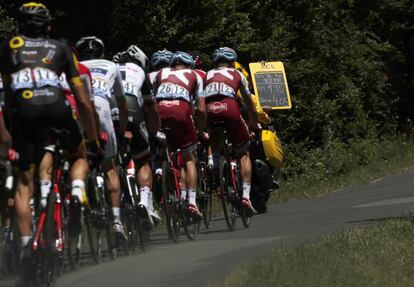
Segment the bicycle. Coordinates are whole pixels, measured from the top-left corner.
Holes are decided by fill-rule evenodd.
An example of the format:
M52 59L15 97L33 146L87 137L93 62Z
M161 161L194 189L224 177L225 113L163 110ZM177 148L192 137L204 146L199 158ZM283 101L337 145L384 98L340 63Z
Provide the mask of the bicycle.
M61 138L70 133L66 130L50 129L51 137L56 140L54 148L47 150L53 154L53 160L51 182L51 189L47 197L47 202L46 207L41 211L32 244L32 248L34 263L32 272L32 280L29 284L33 283L39 285L51 286L54 283L55 275L59 275L63 272L64 266L64 244L67 234L64 227L64 211L62 199L65 197L65 192L63 187L62 174L63 152L61 148Z
M169 151L168 146L164 142L164 146L161 150L162 154L160 155L162 159L162 202L165 215L167 228L170 239L174 242L178 242L180 234L180 228L182 227L186 235L189 240L195 240L198 229L199 222L198 222L187 212L188 203L188 199L181 199L180 183L181 173L181 169L183 168L182 157L182 153L179 149L173 152ZM168 136L170 131L168 128L161 130Z
M198 176L197 197L197 201L200 211L203 215L203 221L206 228L209 229L211 228L212 217L213 213L213 201L211 185L212 171L208 169L207 165L208 153L208 145L205 140L198 143L197 150L197 168Z
M250 217L247 210L242 205L242 190L240 184L240 174L239 165L234 153L234 150L229 140L224 122L218 122L213 126L220 130L224 140L224 143L221 149L219 167L219 176L220 198L226 223L231 232L235 229L237 216L240 216L242 222L245 228L250 227Z
M122 218L128 240L127 241L127 253L132 254L136 249L139 242L143 251L147 249L150 239L150 232L152 229L151 223L146 219L141 218L139 210L140 195L135 176L136 172L135 163L129 156L129 144L123 157L119 153L119 161L122 168L119 169L119 175L121 183L122 195L121 194Z
M106 248L112 259L117 258L117 251L114 247L112 236L111 214L111 210L106 197L105 176L101 165L95 165L91 162L89 163L92 168L89 174L87 181L88 206L85 209L84 221L90 249L94 262L98 264L102 262L103 258L104 240L104 236L106 240Z

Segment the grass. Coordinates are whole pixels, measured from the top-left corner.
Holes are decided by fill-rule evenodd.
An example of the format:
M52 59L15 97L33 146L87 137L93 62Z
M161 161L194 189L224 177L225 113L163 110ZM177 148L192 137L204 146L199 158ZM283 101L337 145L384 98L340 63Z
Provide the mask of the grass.
M278 286L285 287L313 286L324 287L359 286L363 287L370 286L378 287L387 286L414 286L414 227L414 217L412 216L390 219L384 223L368 229L357 229L326 237L318 242L293 248L285 248L274 252L271 257L242 267L225 277L224 281L209 285L213 287L237 287L250 286L271 287Z

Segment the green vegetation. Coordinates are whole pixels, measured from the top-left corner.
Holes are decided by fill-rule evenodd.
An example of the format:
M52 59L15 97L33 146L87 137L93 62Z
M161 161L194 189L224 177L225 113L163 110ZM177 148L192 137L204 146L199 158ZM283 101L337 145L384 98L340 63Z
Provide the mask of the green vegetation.
M328 166L334 169L319 175L323 180L341 171L355 170L356 161L369 166L370 151L380 154L381 145L389 146L390 139L411 130L414 117L414 101L413 95L414 71L414 7L411 0L294 0L290 1L270 0L169 0L163 1L141 0L125 0L56 1L44 0L54 16L52 33L53 37L64 37L73 42L83 36L94 35L102 38L106 44L108 57L132 43L137 44L149 55L157 49L192 50L203 56L206 63L206 69L210 68L209 56L216 47L226 45L237 49L242 64L262 60L278 60L284 62L293 103L293 110L273 112L273 116L287 155L283 180L293 181L304 180L313 173L310 167L326 172ZM0 38L14 30L10 17L14 17L21 1L0 0ZM357 154L349 156L352 151Z
M237 287L249 286L272 287L276 286L280 287L289 286L295 287L306 286L330 287L351 286L356 287L379 286L413 286L414 278L413 268L414 262L413 254L414 250L414 216L391 219L378 226L368 229L357 229L345 232L339 235L329 236L318 242L294 248L287 248L277 251L269 258L243 267L235 271L226 277L224 281L210 286Z
M300 146L295 147L298 150L286 150L287 157L286 163L282 170L283 171L281 184L281 188L272 196L271 201L282 201L294 199L310 197L352 186L360 185L387 175L393 174L410 168L414 168L414 137L398 136L380 141L368 139L358 141L354 141L348 144L337 142L330 145L324 148L318 148L306 151L302 150Z

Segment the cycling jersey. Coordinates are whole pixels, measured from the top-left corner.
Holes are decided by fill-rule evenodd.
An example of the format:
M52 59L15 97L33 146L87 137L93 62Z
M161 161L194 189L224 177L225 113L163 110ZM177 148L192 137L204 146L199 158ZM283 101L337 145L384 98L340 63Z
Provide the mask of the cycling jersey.
M208 71L206 76L204 80L204 95L207 99L209 97L220 96L218 95L235 98L238 90L245 96L250 96L251 94L248 87L248 82L242 73L235 69L231 68L223 68L218 68Z
M249 141L249 135L248 128L241 114L239 106L236 99L236 94L239 91L246 96L251 96L246 78L238 71L232 68L219 68L208 71L204 81L205 85L204 94L206 98L207 110L207 122L209 127L213 129L215 122L224 122L229 135L229 138L234 147L238 149L243 149L247 148Z
M117 102L116 98L124 97L124 93L121 74L116 64L110 61L103 59L95 59L81 62L90 70L92 77L92 91L93 91L95 107L99 117L101 130L108 135L108 141L105 146L105 159L108 161L113 160L117 154L117 146L115 130L111 115L118 114Z
M141 67L133 63L127 63L123 64L119 64L118 67L121 74L124 91L125 95L133 96L137 99L140 106L143 107L143 96L141 90L145 81L145 73Z
M175 148L179 148L189 152L194 151L197 143L195 127L192 114L193 114L191 103L194 97L202 96L203 92L203 83L201 78L195 71L188 69L184 69L164 68L155 74L153 87L161 121L161 126L164 128L169 127L171 130L167 137L169 144Z
M197 73L190 69L186 69L164 68L156 73L153 87L156 101L159 101L164 99L179 100L184 100L188 102L192 101L193 97L197 97L202 96L203 92L203 82L201 78Z
M116 64L110 61L103 59L95 59L93 60L81 61L90 71L92 76L92 85L93 95L106 99L110 104L112 109L117 108L116 97L123 97L124 93L121 75Z
M198 69L193 70L204 80L204 77L205 79L207 73L205 71Z
M63 71L73 85L82 85L72 52L67 45L53 39L31 38L20 35L7 40L2 43L0 49L0 72L8 79L6 91L10 91L8 107L12 109L11 120L11 129L15 150L21 155L18 164L21 170L28 170L30 164L40 160L42 151L49 138L47 128L51 127L68 129L71 133L70 137L63 138L63 147L70 152L77 152L81 139L80 132L73 118L72 113L65 96L60 86L59 76ZM38 152L36 156L33 151Z
M145 123L143 109L144 97L143 92L149 95L149 91L145 90L147 86L145 83L146 79L144 70L139 66L133 63L126 63L124 64L119 64L118 66L121 73L126 99L128 110L128 119L127 130L131 132L133 136L130 144L131 154L132 158L142 161L141 163L149 159L150 153L149 137Z

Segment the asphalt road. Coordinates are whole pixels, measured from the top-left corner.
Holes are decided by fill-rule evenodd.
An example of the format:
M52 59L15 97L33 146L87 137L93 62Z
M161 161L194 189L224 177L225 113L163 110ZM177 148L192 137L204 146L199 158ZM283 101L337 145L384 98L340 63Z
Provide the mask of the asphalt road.
M253 217L250 229L244 229L238 220L238 230L231 232L227 231L224 220L218 219L214 221L212 230L203 230L195 242L190 242L183 236L178 244L170 243L165 233L155 234L152 238L150 249L144 253L121 257L113 261L108 259L100 265L93 265L85 262L81 269L69 272L59 278L57 286L73 287L94 286L106 287L129 286L167 287L206 286L210 283L219 281L232 269L250 261L268 256L274 248L316 240L322 236L357 226L364 226L382 221L387 218L404 214L414 208L414 170L402 174L378 180L366 186L356 189L348 189L313 199L288 202L269 206L269 213ZM9 282L2 280L0 286L12 286Z

